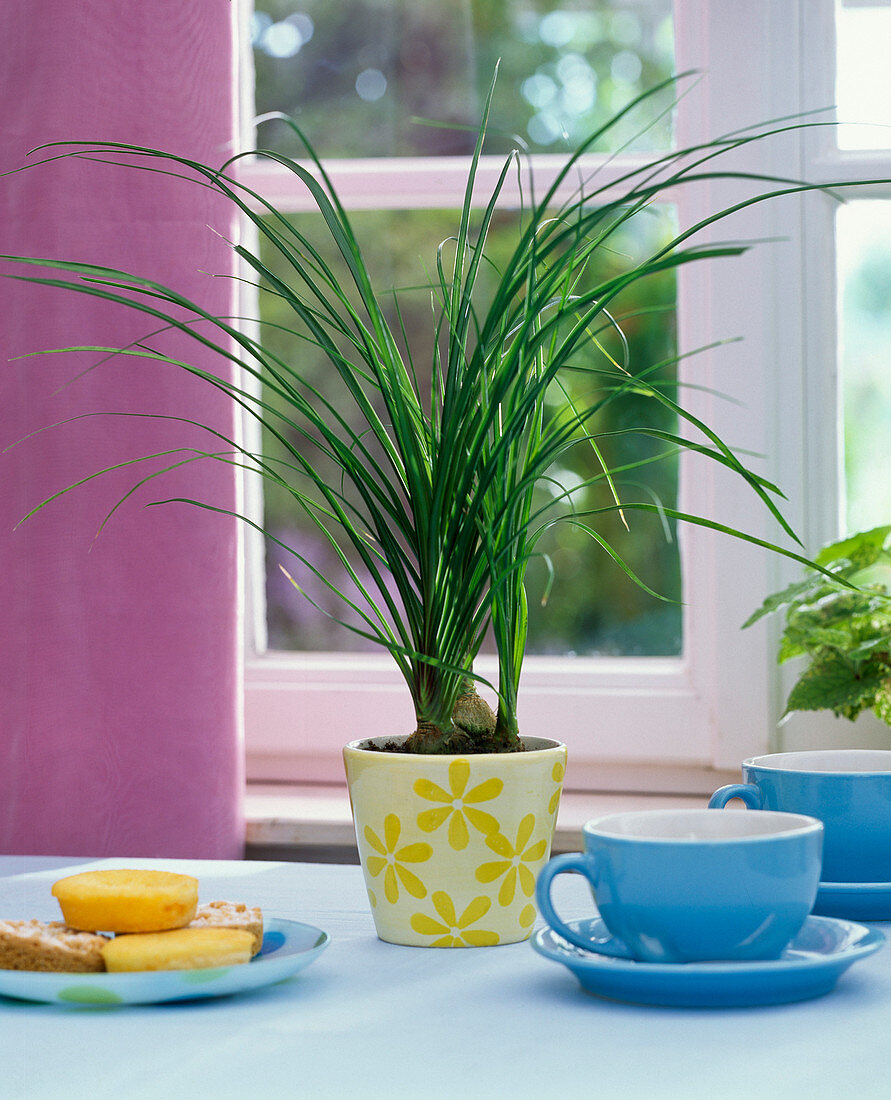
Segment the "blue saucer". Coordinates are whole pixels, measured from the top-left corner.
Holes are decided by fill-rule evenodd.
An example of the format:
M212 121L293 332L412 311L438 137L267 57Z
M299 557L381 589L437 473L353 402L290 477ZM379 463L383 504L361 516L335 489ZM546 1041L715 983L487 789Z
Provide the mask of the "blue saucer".
M864 882L846 883L822 882L819 887L816 901L813 912L819 915L869 921L891 920L891 883L874 883Z
M540 930L530 940L534 949L546 958L561 963L573 972L586 992L609 999L649 1005L696 1007L735 1007L788 1003L821 996L831 991L842 974L855 962L877 951L885 941L882 933L852 922L811 915L778 960L758 962L720 962L677 964L646 963L577 949L548 927ZM609 941L609 933L600 918L567 922L582 935Z

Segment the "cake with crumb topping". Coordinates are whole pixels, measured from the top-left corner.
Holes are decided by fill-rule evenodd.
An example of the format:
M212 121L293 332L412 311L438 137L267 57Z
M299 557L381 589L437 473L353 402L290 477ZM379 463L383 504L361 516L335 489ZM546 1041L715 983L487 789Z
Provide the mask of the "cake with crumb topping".
M32 920L0 920L0 969L15 970L73 972L96 972L106 970L101 950L108 941L108 937L74 929L61 922L46 922Z
M247 930L254 936L252 955L257 954L262 949L263 933L263 920L261 908L249 907L242 903L237 903L219 900L198 906L195 916L188 927L194 928L211 927Z

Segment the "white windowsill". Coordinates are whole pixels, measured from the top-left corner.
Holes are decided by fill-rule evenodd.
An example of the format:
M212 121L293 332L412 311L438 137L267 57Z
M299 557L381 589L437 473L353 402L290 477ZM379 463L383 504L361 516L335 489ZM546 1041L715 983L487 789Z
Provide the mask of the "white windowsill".
M248 784L245 801L247 847L262 853L263 858L289 858L288 852L306 859L308 850L356 849L347 788L341 786L283 784ZM579 850L581 846L581 827L585 821L607 813L646 808L706 807L707 795L596 792L592 793L568 792L562 796L553 851Z

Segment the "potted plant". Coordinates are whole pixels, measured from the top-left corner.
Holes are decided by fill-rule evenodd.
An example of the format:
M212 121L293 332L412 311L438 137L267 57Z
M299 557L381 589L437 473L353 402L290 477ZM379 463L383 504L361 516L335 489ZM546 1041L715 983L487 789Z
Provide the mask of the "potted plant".
M507 158L494 191L477 211L473 190L493 93L490 87L456 231L431 259L435 346L427 380L402 338L398 301L374 287L363 251L323 166L307 142L304 162L261 151L295 175L310 192L345 275L275 207L234 178L234 156L219 169L155 149L102 141L62 152L188 176L234 202L288 273L274 272L256 248L235 247L260 288L286 305L293 319L286 327L324 353L353 419L348 418L302 374L299 358L286 360L262 337L157 283L109 268L21 257L5 258L61 272L25 277L119 303L208 346L243 372L235 384L153 349L151 341L94 351L174 364L224 392L258 422L279 449L276 456L214 432L208 450L188 452L137 482L139 486L188 461L219 461L247 467L284 494L307 517L343 565L349 583L338 587L299 549L263 532L343 602L342 625L387 649L403 676L417 716L414 731L368 731L344 750L360 854L380 937L394 942L448 946L513 942L531 934L535 874L548 858L565 766L563 743L519 734L517 705L527 632L526 571L543 531L560 520L577 525L636 584L647 587L597 527L598 517L646 512L723 531L809 564L802 556L703 517L619 493L617 471L604 458L595 421L600 410L631 395L695 428L699 443L645 415L623 429L649 437L662 446L648 461L663 461L689 449L742 477L793 539L775 503L776 488L748 468L708 426L687 412L657 378L659 363L631 363L614 305L628 287L691 262L741 254L745 245L694 243L695 234L748 204L810 188L807 184L763 178L772 189L705 217L620 273L597 274L597 262L620 229L649 208L664 190L723 176L714 159L786 128L779 124L656 157L608 189L585 177L581 157L620 117L645 105L664 85L643 94L568 157L554 185L521 212L511 253L497 262L486 254L487 238L508 174L522 169L518 151ZM571 447L590 447L597 461L594 480L608 487L607 502L585 512L573 503L576 488L557 488L542 502L535 491ZM494 713L475 691L474 660L489 629L499 654ZM569 201L557 200L561 185L578 177L581 182ZM589 385L583 398L567 382L579 372ZM483 272L494 288L482 293Z
M802 579L767 598L744 625L748 626L775 611L784 613L784 626L778 650L778 663L803 656L808 662L788 696L785 712L826 709L852 721L863 711L872 710L879 719L891 727L891 526L881 526L826 545L814 558L822 570L808 569Z

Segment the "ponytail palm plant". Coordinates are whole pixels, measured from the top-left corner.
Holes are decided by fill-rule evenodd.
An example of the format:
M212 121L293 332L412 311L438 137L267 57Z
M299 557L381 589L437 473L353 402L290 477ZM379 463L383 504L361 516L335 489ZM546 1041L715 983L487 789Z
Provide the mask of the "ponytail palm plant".
M307 150L301 162L262 149L310 192L344 276L336 273L331 259L273 205L236 178L237 156L218 169L156 149L105 141L43 150L41 165L58 157L85 157L186 176L228 198L252 225L276 262L243 243L233 246L260 292L276 296L292 320L278 327L322 352L340 391L338 401L322 393L298 360L275 351L274 342L226 317L214 316L170 287L112 268L47 259L4 257L54 271L16 277L105 299L145 315L152 334L126 348L78 348L172 364L224 392L261 426L277 450L246 445L210 429L209 449L178 454L138 482L140 486L191 460L221 461L250 470L288 496L341 561L347 583L333 582L318 562L243 515L341 600L339 622L390 652L411 695L417 725L400 750L430 753L521 749L516 706L527 636L526 572L544 532L558 522L574 524L635 583L651 591L597 527L598 517L643 511L712 528L806 562L798 554L710 520L619 493L620 470L609 468L595 422L602 409L630 394L645 398L660 415L621 429L657 440L663 452L639 465L692 451L726 467L747 482L786 533L795 538L774 502L780 491L751 470L706 424L690 414L655 376L666 363L631 363L614 302L630 286L693 262L741 254L744 245L695 244L696 235L742 207L810 187L798 181L749 176L770 189L699 221L620 273L597 276L598 261L627 222L645 214L664 190L735 175L715 163L727 153L797 124L778 124L671 152L605 186L587 179L568 200L557 200L569 179L584 179L583 156L628 112L639 109L665 85L644 93L572 153L546 193L525 203L508 256L496 262L487 252L487 238L510 175L522 168L520 152L508 156L486 205L475 206L474 187L485 138L494 80L484 108L456 232L430 259L434 341L431 368L423 371L408 340L397 295L374 285L364 253L325 168L293 120L288 122ZM571 448L589 447L597 463L586 484L603 483L608 502L586 512L575 503L578 487L551 492L544 504L536 490ZM235 382L154 349L152 339L164 330L177 331L239 369ZM492 712L475 690L474 660L490 630L498 652L497 711ZM666 411L698 432L699 441L660 427ZM590 395L572 397L569 376L584 373ZM189 498L188 504L219 511L207 502Z

